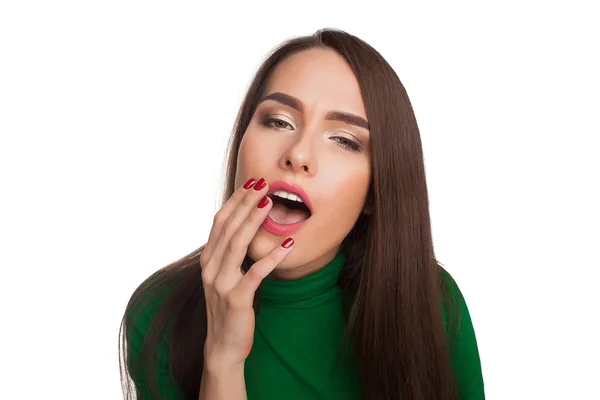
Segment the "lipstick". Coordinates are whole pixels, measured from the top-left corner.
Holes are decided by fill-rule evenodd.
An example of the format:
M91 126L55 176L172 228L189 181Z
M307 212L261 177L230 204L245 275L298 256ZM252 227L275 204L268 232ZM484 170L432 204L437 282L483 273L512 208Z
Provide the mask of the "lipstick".
M302 221L292 224L279 224L273 221L268 215L263 222L261 226L265 228L269 232L276 235L281 236L287 236L291 235L299 230L308 220Z
M291 184L281 180L279 180L269 184L269 189L268 194L271 194L279 190L283 190L289 193L295 194L299 196L310 211L312 215L313 209L312 203L307 193L300 186Z

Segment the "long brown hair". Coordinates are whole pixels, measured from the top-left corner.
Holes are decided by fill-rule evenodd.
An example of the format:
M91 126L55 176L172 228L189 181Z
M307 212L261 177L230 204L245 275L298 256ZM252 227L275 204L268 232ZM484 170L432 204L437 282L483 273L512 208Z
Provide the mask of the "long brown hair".
M337 29L322 29L312 35L291 39L276 47L256 73L239 111L230 140L223 204L234 192L236 165L242 137L251 120L270 74L280 61L295 52L318 47L332 49L344 57L352 69L359 83L370 129L372 176L368 198L372 211L369 215L362 213L341 245L347 262L339 278L339 285L353 299L347 311L347 335L351 340L360 373L365 398L370 400L403 399L456 399L456 386L443 319L442 304L449 304L448 292L441 275L442 267L434 257L426 179L420 134L412 107L404 87L395 72L378 52L359 38ZM122 375L143 376L159 399L155 379L155 356L162 334L167 338L170 371L188 398L198 398L203 366L203 348L206 335L206 313L199 261L204 245L188 255L154 273L135 290L126 308L119 333L121 378L126 398L131 398L130 382ZM157 306L137 360L128 360L122 333L128 338L137 333L131 325L143 307L150 301ZM261 288L255 296L254 307L258 315ZM247 272L252 260L247 256L242 266ZM450 319L450 329L457 329Z

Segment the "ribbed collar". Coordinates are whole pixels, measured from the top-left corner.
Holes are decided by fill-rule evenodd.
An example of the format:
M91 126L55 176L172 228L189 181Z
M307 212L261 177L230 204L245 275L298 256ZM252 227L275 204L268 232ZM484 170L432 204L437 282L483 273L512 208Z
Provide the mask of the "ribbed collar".
M262 283L262 296L261 305L282 308L310 308L318 306L330 300L336 296L341 292L337 284L338 277L343 268L345 261L345 255L340 251L333 260L321 269L311 274L301 278L292 280L278 280L265 278Z

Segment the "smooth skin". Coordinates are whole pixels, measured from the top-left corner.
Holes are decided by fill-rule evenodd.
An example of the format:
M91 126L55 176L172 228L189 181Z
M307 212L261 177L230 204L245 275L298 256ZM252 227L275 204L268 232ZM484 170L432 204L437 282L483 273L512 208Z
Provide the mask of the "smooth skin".
M293 248L293 244L287 248L277 245L265 257L253 264L246 274L242 272L241 265L250 243L273 205L271 200L262 208L258 208L259 201L268 193L268 184L259 190L255 189L256 184L249 188L239 187L214 217L213 224L206 247L201 256L200 261L207 311L207 336L204 348L205 362L205 373L202 379L200 398L204 400L221 399L247 399L243 374L245 361L251 350L254 337L255 315L252 305L255 292L262 281L281 262L289 255Z
M281 180L301 186L311 199L315 211L304 226L294 234L296 250L274 270L269 278L284 280L297 279L314 273L329 263L339 253L341 244L352 228L362 212L366 210L367 197L371 176L370 131L347 121L328 118L330 112L348 113L368 121L358 81L346 60L333 50L317 48L298 52L286 58L273 70L265 88L263 100L259 103L243 136L239 150L235 182L237 187L252 177L264 177L270 182ZM260 228L248 249L248 256L254 260L259 260L285 238ZM281 93L294 97L303 106L301 111L273 99L264 98L275 93ZM358 146L358 151L351 150L348 145Z
M352 70L343 57L330 49L310 49L293 54L281 62L272 73L265 89L265 96L281 93L296 99L297 108L272 98L260 102L243 136L239 151L235 181L236 191L215 216L208 242L200 260L207 307L208 332L204 348L205 362L200 393L200 400L241 400L247 398L244 377L244 364L251 350L254 338L255 316L252 305L255 292L264 278L283 279L297 279L315 272L327 265L339 251L341 244L362 212L367 212L366 201L371 174L370 161L370 131L365 127L350 123L348 119L330 118L331 113L343 113L356 116L368 123L360 89ZM271 181L282 180L301 186L308 194L314 207L313 213L302 229L294 234L295 245L287 249L280 247L286 238L272 234L260 226L274 205L270 199L264 208L257 208L258 203L268 192L268 184L258 190L242 187L249 178ZM255 262L244 276L240 268L246 254Z

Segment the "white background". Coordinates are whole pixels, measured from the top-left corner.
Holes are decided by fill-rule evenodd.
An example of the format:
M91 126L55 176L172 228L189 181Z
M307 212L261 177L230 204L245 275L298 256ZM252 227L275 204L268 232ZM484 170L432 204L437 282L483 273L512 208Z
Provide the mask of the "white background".
M401 78L413 103L424 143L436 254L457 280L469 303L478 338L488 399L600 399L599 305L597 280L599 237L598 152L600 79L598 13L589 2L451 2L385 5L374 2L252 2L206 6L199 2L113 1L4 1L0 6L0 240L2 344L2 398L121 399L116 338L122 314L132 291L153 272L205 243L221 190L226 142L246 87L267 53L283 40L328 26L343 29L367 41L383 54Z

